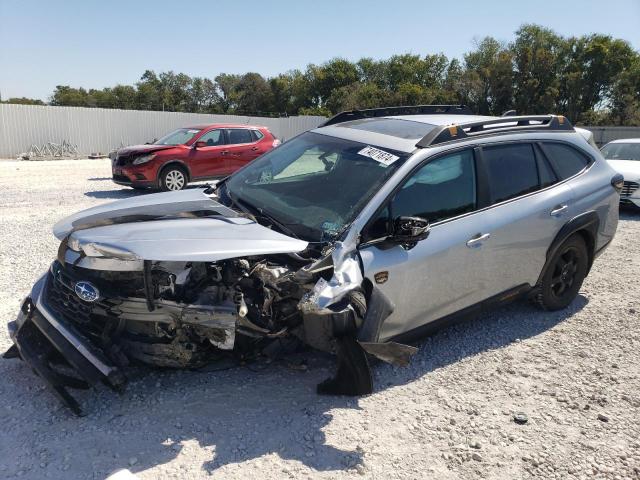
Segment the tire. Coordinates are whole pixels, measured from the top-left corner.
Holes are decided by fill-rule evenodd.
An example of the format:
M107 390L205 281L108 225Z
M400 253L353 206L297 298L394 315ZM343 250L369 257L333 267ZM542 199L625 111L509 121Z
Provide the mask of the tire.
M188 176L184 168L176 165L171 165L162 170L159 179L159 186L161 191L176 191L184 189L188 183Z
M558 310L568 307L576 297L588 272L589 258L587 247L582 235L574 234L562 244L552 258L539 286L539 291L535 299L540 308L550 311Z

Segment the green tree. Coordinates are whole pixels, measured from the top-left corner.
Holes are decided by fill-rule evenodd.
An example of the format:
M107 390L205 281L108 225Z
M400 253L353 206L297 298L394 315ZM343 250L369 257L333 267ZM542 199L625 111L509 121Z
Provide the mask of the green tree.
M515 83L514 102L517 113L542 114L556 111L560 89L559 74L561 70L560 54L563 49L563 39L551 30L537 25L524 25L516 31L516 38L511 46L511 50L514 56L514 79Z
M592 35L584 37L571 38L566 41L564 67L559 75L560 85L559 108L573 121L584 121L583 116L595 109L602 109L608 107L615 83L620 73L628 70L633 62L637 55L627 42L604 35Z
M12 97L1 102L0 103L11 104L34 105L45 105L45 104L42 100L38 99L33 99L25 97Z
M238 113L250 114L265 113L269 113L274 110L273 103L273 94L269 84L259 73L251 72L242 76L236 86L236 92L238 100L236 109Z
M215 77L215 82L218 87L220 100L220 106L223 113L230 113L234 111L237 106L238 99L237 90L237 86L242 78L238 75L232 74L224 74L224 73Z
M161 110L163 105L162 92L162 84L155 72L151 70L146 70L141 77L139 82L136 85L137 89L136 94L136 100L137 108L144 110Z
M339 58L335 58L319 66L311 64L307 68L305 75L310 87L308 91L311 95L311 102L313 106L320 107L324 107L334 90L347 86L358 81L359 77L356 66L351 62L345 59Z
M84 107L89 106L88 97L88 92L83 88L73 88L69 86L65 86L57 85L50 99L50 104L56 106L75 106Z
M500 115L505 111L513 108L514 96L513 54L507 47L491 37L486 37L477 44L475 50L464 55L465 70L460 81L464 84L465 96L468 102L481 115Z
M135 86L119 85L99 90L57 86L51 97L51 104L96 107L221 113L330 115L341 110L430 103L466 103L478 114L497 115L514 108L521 114L549 113L554 112L565 114L574 122L601 124L613 122L622 125L640 123L640 55L625 41L601 34L567 38L539 25L525 24L516 31L514 40L506 45L489 36L481 40L461 59L449 59L441 53L424 55L400 54L384 59L362 58L354 62L341 58L334 58L320 65L310 64L303 70L292 70L267 79L255 71L242 74L220 74L213 79L189 76L183 73L145 71Z
M620 125L627 125L640 126L640 55L636 54L633 62L628 69L619 72L613 84L611 96L611 116L614 123Z

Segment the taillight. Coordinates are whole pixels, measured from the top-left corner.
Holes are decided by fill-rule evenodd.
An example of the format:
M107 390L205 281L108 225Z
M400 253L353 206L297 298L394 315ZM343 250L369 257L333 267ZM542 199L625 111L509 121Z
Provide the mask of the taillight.
M624 178L621 174L617 174L611 179L611 183L615 190L619 193L620 193L624 185Z
M275 138L274 139L272 144L272 148L278 147L282 142L279 139Z

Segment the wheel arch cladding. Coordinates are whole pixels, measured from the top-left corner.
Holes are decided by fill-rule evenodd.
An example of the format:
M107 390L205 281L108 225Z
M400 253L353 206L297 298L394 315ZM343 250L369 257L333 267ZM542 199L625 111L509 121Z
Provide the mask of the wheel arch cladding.
M547 251L546 262L539 276L537 284L541 284L540 283L550 265L550 262L556 252L568 238L575 234L580 235L586 243L589 259L589 263L587 273L589 272L594 261L596 240L600 222L598 214L594 211L588 211L573 218L566 223L560 230L554 239Z

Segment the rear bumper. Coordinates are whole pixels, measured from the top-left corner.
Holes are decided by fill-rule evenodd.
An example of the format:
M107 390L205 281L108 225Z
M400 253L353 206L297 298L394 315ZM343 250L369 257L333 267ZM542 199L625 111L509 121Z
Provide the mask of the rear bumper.
M30 295L24 300L17 318L8 325L10 335L20 357L40 376L55 395L76 414L82 415L80 404L68 393L67 388L86 388L101 382L118 391L122 390L127 381L122 372L107 359L103 352L97 349L72 326L53 315L42 301L47 276L45 275L36 282ZM60 356L77 377L72 377L61 372L56 367L60 362Z

